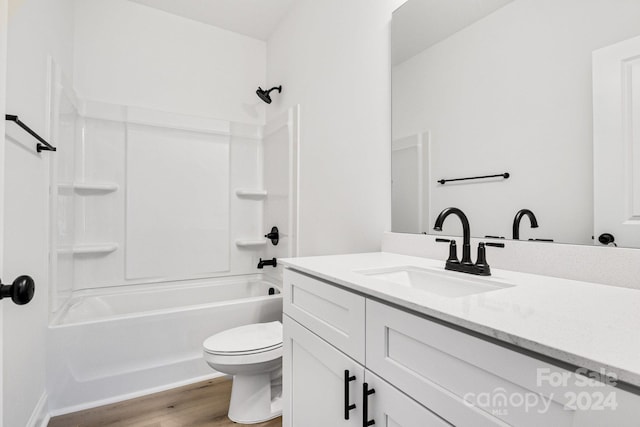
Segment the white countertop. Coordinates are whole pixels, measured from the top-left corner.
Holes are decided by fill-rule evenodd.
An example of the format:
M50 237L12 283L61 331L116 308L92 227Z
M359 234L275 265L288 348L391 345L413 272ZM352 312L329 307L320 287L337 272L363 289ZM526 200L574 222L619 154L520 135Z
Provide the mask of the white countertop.
M289 268L336 283L344 287L459 326L570 364L600 372L603 368L607 374L615 374L619 380L640 387L640 291L636 290L536 275L493 269L490 280L511 282L517 286L452 299L354 272L360 270L405 266L444 269L444 261L381 252L372 253L284 259L278 261ZM475 276L449 272L454 275Z

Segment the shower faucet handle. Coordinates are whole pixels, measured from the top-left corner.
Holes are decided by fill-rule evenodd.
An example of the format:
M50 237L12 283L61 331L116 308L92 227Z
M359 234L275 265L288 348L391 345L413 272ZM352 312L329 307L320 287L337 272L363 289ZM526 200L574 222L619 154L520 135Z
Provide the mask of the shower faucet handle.
M279 241L279 232L278 227L274 226L269 233L264 236L265 238L269 239L274 246L278 245Z

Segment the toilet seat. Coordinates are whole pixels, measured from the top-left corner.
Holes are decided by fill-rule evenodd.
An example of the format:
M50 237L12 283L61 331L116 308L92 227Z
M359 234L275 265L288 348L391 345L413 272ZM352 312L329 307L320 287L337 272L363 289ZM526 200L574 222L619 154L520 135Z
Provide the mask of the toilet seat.
M281 359L283 351L282 347L278 347L268 351L246 354L227 355L223 354L215 354L204 351L203 354L204 360L211 365L239 366L246 365L256 365Z
M282 356L283 339L282 334L282 322L277 322L262 323L246 325L223 331L206 339L203 344L204 355L208 362L229 365L252 363L260 363L276 359Z

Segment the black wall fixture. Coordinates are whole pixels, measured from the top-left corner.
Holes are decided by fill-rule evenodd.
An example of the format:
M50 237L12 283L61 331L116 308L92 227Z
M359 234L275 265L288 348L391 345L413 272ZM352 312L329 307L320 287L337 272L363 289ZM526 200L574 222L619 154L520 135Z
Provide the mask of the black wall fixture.
M5 115L5 120L14 122L37 140L39 141L36 147L38 153L45 151L57 151L56 147L55 147L50 144L25 124L21 121L19 119L17 115L9 115Z
M279 232L278 228L274 225L269 233L264 236L265 238L269 239L274 246L278 245L279 241Z
M475 180L482 179L500 177L504 177L502 178L507 179L510 177L510 173L506 172L505 173L499 174L480 176L470 177L451 179L443 179L436 181L439 183L444 185L445 183L450 182L460 181Z
M280 86L274 87L266 91L259 87L256 93L261 100L268 104L271 104L272 100L270 96L270 92L277 90L279 94L280 92L281 94L282 88L281 84Z

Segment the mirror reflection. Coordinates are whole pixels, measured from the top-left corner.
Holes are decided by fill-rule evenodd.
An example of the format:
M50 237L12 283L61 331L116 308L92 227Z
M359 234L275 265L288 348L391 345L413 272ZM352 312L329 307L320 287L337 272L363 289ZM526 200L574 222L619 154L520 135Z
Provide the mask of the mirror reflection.
M640 82L640 1L620 0L410 0L394 13L392 28L393 83L392 88L393 133L392 148L392 230L398 232L437 234L432 229L437 215L447 207L458 207L468 216L473 237L489 236L579 244L640 247ZM443 234L462 235L461 225L452 221L444 225Z

